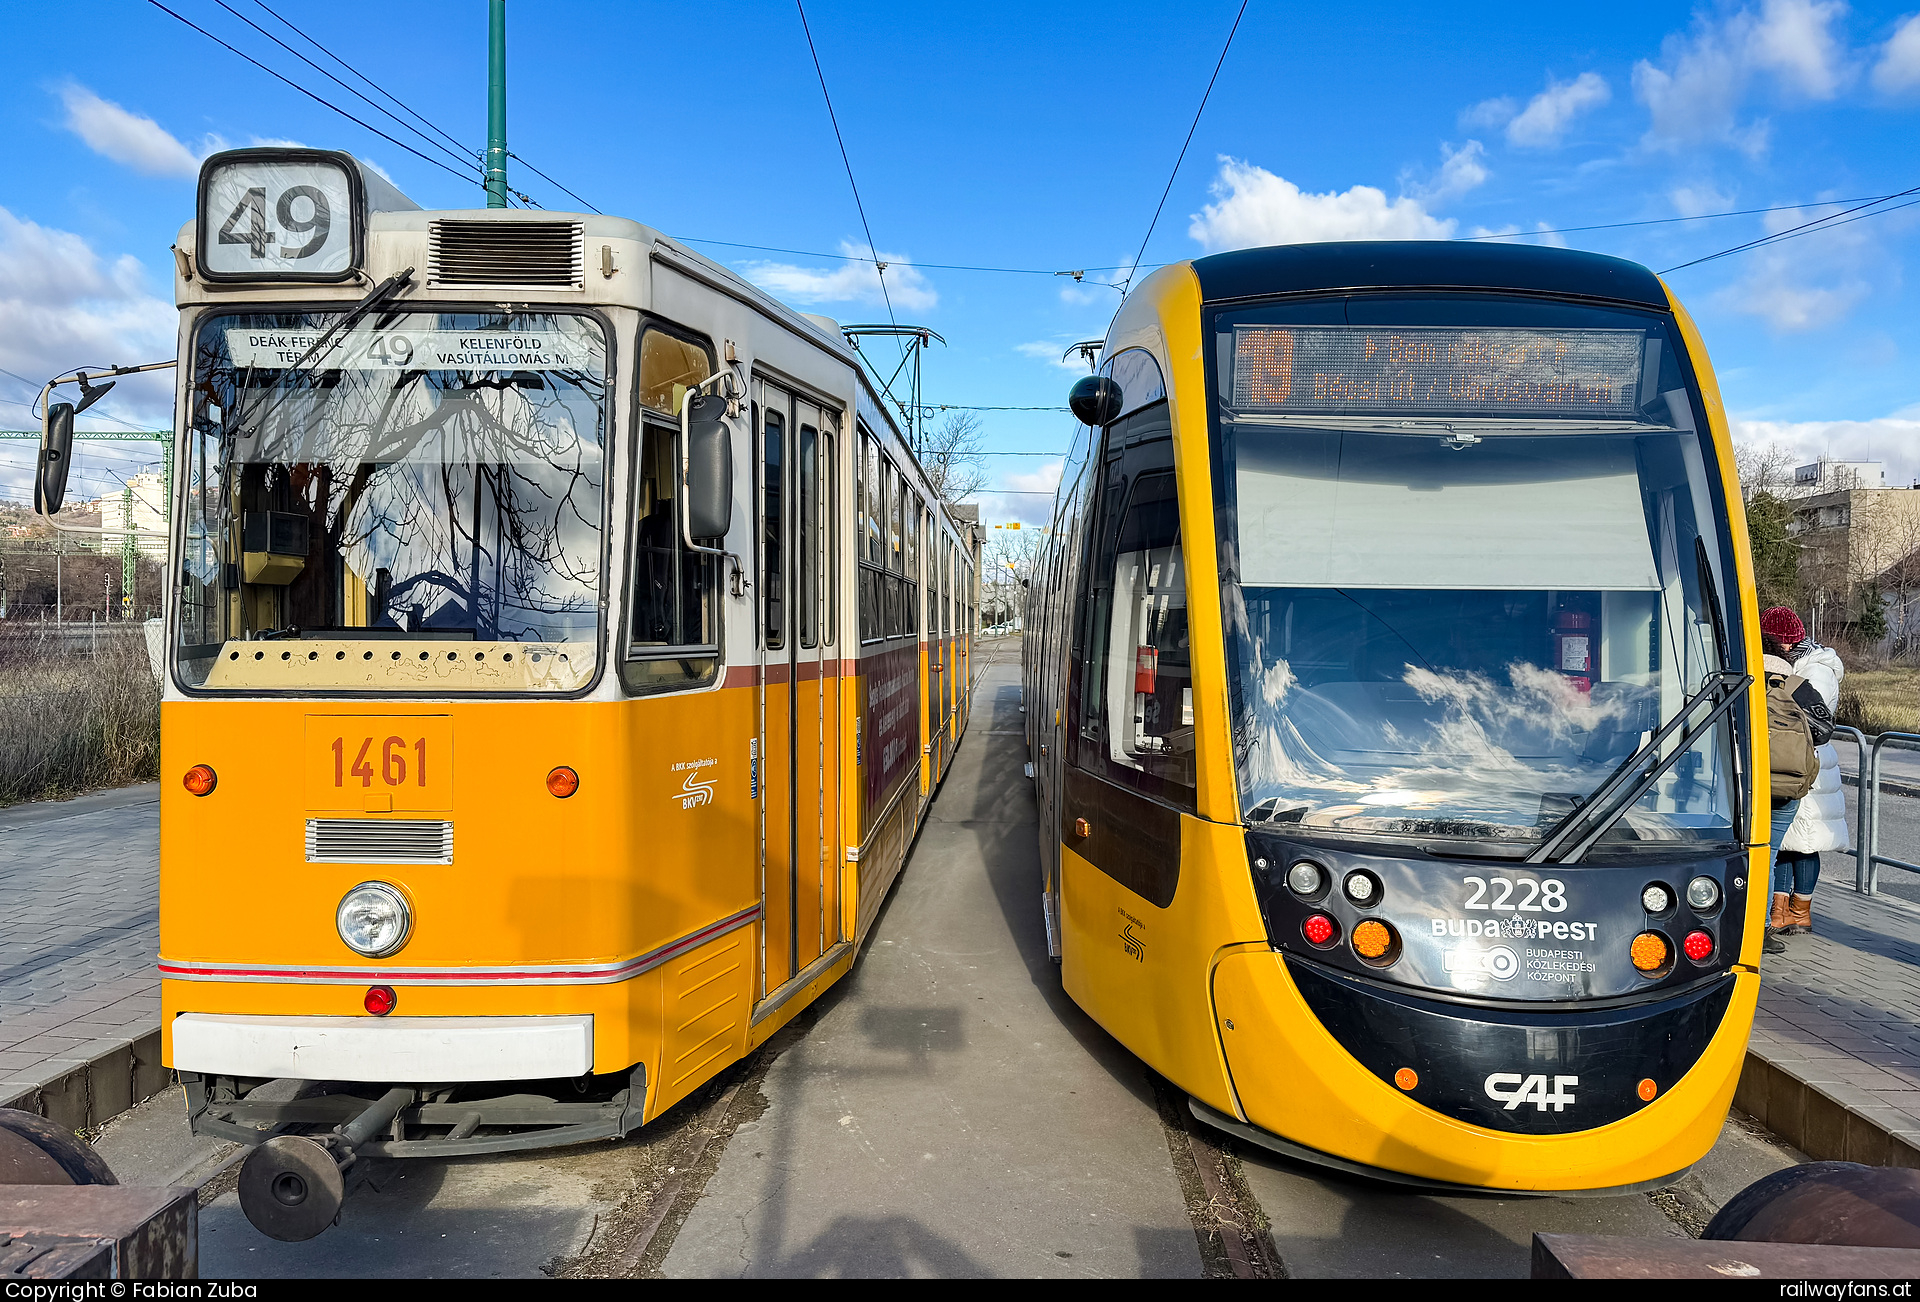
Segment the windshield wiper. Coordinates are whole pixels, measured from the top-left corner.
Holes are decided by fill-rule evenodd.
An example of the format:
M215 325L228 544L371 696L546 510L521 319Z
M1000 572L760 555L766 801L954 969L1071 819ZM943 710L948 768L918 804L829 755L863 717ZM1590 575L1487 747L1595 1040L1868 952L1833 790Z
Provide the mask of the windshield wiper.
M1637 751L1621 764L1589 797L1555 825L1526 859L1525 863L1578 862L1599 838L1618 822L1691 747L1694 741L1732 708L1752 679L1751 675L1719 670ZM1657 758L1664 743L1677 730L1681 730L1665 759L1646 767ZM1706 715L1690 726L1685 723L1702 704L1713 705ZM1590 823L1592 827L1562 854L1577 832Z
M410 266L378 283L360 300L327 327L309 348L290 366L282 371L269 393L262 396L244 416L237 412L231 426L237 431L245 429L247 421L259 417L262 408L276 393L286 391L291 381L306 371L315 360L331 347L339 335L374 309L406 288L414 277L414 268Z

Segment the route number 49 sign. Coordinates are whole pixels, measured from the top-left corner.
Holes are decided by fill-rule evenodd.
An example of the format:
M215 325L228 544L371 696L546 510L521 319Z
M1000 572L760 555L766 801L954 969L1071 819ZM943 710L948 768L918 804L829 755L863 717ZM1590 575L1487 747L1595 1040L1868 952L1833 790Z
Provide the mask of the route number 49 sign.
M350 277L358 265L364 203L356 164L346 156L326 151L240 150L213 156L202 169L196 256L202 273L210 280L336 281Z

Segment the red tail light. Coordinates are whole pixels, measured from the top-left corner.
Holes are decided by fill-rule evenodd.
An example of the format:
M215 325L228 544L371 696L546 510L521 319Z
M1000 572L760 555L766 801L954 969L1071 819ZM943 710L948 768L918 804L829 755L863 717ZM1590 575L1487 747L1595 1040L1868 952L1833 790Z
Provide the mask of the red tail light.
M1327 945L1335 935L1336 927L1332 920L1323 914L1315 914L1307 918L1303 926L1303 934L1310 943L1316 946Z
M385 1016L391 1012L397 1004L397 994L390 986L377 985L369 988L364 996L363 1005L366 1011L375 1016Z
M1705 961L1714 951L1714 941L1710 934L1700 930L1696 930L1687 934L1683 941L1683 949L1687 957L1696 963Z

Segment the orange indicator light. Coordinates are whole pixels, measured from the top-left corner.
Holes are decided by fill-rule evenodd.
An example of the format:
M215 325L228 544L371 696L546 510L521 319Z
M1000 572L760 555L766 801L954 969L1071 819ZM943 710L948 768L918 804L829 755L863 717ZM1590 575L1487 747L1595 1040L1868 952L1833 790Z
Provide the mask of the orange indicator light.
M1637 1091L1639 1098L1644 1101L1652 1101L1657 1095L1658 1087L1655 1081L1650 1078L1640 1080L1638 1084Z
M1403 1091L1411 1091L1418 1086L1418 1075L1412 1068L1402 1067L1397 1070L1394 1076L1394 1084Z
M580 780L576 771L566 766L559 766L550 771L546 778L546 785L551 795L564 800L574 794L579 788Z
M217 785L217 775L209 765L199 764L189 769L183 777L183 784L188 792L197 797L202 797L211 793Z
M1365 959L1378 959L1387 953L1392 943L1392 934L1386 924L1370 919L1359 923L1352 935L1352 945L1356 952Z
M1659 933L1649 931L1641 933L1633 940L1630 952L1633 965L1644 974L1653 974L1667 964L1669 952L1668 943Z

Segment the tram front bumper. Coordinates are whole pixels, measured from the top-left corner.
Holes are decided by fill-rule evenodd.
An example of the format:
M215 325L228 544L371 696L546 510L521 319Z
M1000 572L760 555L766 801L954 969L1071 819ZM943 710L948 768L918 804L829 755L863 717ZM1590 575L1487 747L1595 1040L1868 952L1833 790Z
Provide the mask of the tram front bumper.
M274 1016L182 1013L171 1022L173 1068L202 1075L366 1082L429 1081L438 1083L576 1078L593 1071L593 1019L592 1015L477 1017Z
M1680 1172L1704 1156L1720 1133L1742 1067L1758 993L1758 974L1736 968L1730 995L1704 1049L1677 1080L1661 1081L1657 1097L1618 1119L1596 1116L1594 1126L1548 1133L1496 1130L1448 1115L1419 1101L1419 1086L1401 1089L1359 1059L1321 1023L1281 955L1263 946L1226 953L1214 968L1213 993L1220 1038L1243 1119L1256 1128L1341 1159L1439 1182L1516 1190L1584 1190L1634 1185ZM1530 1073L1543 1072L1542 1093L1578 1093L1578 1087L1556 1085L1551 1068L1488 1059L1482 1070L1507 1095L1526 1090Z

